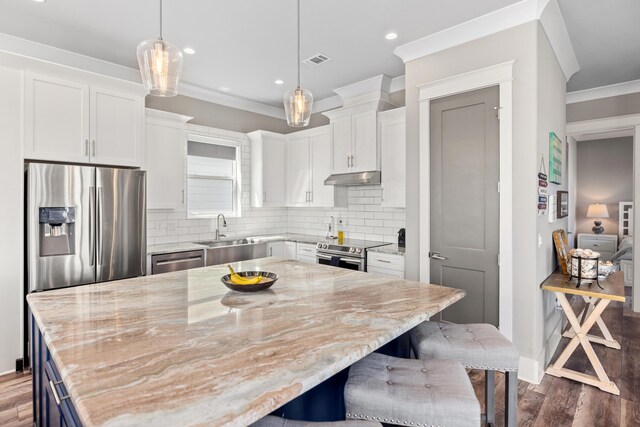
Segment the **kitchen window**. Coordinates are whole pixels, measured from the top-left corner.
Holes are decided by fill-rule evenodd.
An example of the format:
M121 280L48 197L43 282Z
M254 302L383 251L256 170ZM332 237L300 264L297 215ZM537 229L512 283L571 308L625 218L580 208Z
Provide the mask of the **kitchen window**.
M228 216L240 216L240 147L238 141L195 135L188 135L187 156L187 204L188 218L212 218L222 213Z

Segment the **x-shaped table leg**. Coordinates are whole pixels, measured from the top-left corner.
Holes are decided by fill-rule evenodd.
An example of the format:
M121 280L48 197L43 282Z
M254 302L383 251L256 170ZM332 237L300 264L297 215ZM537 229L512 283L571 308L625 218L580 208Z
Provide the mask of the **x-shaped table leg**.
M604 338L589 334L586 337L593 343L604 345L607 347L620 350L622 346L613 337L607 327L602 318L598 317L596 321L604 337ZM581 322L584 323L586 317L593 312L597 299L594 297L582 296L586 304L576 318L582 318ZM573 328L569 327L568 330L563 333L563 337L572 338L576 335Z
M588 333L595 323L602 319L600 317L604 310L609 304L611 300L603 299L595 302L595 298L588 305L593 305L593 309L589 310L586 318L581 325L565 295L563 292L555 292L556 296L562 307L574 333L575 334L567 346L560 355L555 363L551 365L547 368L546 373L558 377L564 377L600 388L602 390L617 395L621 394L618 387L609 379L592 346L589 338ZM582 346L587 356L597 375L593 376L565 368L564 366L569 358L577 348L579 344ZM606 333L610 334L605 325Z

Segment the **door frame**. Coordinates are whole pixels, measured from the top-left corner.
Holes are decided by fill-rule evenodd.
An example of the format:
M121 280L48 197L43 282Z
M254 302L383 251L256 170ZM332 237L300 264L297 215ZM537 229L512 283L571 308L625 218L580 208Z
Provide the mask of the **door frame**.
M640 175L640 114L635 114L631 115L617 116L569 123L566 126L567 139L573 139L582 134L598 133L605 132L627 130L631 130L633 137L633 199L634 205L640 201L640 186L638 182ZM634 312L640 312L640 257L634 256L633 265L632 306ZM633 223L636 230L636 224L640 224L640 210L634 208ZM634 233L633 240L633 247L640 245L640 233Z
M420 225L420 281L429 283L430 279L430 144L430 112L431 100L493 86L499 86L499 178L500 182L499 209L499 330L511 341L513 337L513 251L512 233L513 227L512 204L513 191L512 186L512 109L513 99L512 92L513 70L514 60L487 67L416 86L419 92L420 131L419 135L420 145Z

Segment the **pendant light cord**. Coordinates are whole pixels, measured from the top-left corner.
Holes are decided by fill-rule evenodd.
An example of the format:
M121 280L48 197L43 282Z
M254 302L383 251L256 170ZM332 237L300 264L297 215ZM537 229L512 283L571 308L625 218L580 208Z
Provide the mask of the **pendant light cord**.
M162 20L163 12L163 1L161 0L159 0L159 31L160 34L159 39L162 40L163 38L163 24Z
M300 0L297 0L297 35L298 35L297 40L297 68L298 72L297 75L297 85L299 89L300 87L300 73L301 75L300 65L301 59L300 61L301 56L300 49L301 42L300 27Z

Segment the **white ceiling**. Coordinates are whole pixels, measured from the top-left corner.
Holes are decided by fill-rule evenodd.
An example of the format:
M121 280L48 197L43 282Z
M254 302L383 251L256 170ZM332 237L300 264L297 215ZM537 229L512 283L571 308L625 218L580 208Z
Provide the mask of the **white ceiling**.
M558 0L576 57L581 68L569 81L567 87L568 91L575 91L640 79L640 16L640 0Z
M283 92L294 86L296 73L295 0L165 0L164 39L182 47L193 47L197 52L194 56L185 55L183 81L207 89L231 88L230 95L280 107ZM512 0L302 0L302 59L318 53L329 55L333 60L314 69L303 64L302 86L312 91L317 100L332 97L333 89L382 74L394 77L404 74L404 64L392 53L395 47L518 2ZM49 0L44 3L27 0L0 0L0 32L137 69L135 49L140 40L157 37L158 19L158 0ZM568 91L574 91L640 79L640 26L636 23L640 15L640 0L558 0L576 56L581 68L568 82ZM392 30L400 35L393 41L385 40L384 35ZM273 83L278 78L286 83L280 87Z
M185 55L183 81L208 89L231 88L229 94L280 107L283 92L295 85L296 68L296 21L295 0L164 0L164 39L181 47L192 46L197 52L194 56ZM302 59L322 52L334 60L313 69L303 64L302 86L312 91L317 100L333 96L332 90L380 74L396 77L405 73L402 61L393 54L393 49L398 46L517 2L517 0L337 0L303 0L301 5L302 19ZM0 32L130 67L137 68L135 49L140 40L157 37L158 19L158 0L48 0L44 3L37 3L32 0L0 0ZM383 36L391 31L398 33L399 37L391 42ZM276 79L285 80L284 86L274 85Z

